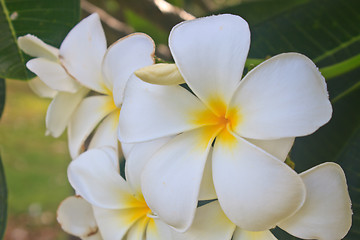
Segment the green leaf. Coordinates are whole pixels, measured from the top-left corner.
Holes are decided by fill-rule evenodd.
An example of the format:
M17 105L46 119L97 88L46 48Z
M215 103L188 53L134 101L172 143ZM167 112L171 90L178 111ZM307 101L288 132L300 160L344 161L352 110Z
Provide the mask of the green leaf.
M0 0L0 30L1 34L0 43L0 77L5 78L25 80L35 76L26 69L25 64L29 57L23 54L17 45L17 37L25 35L29 33L34 35L51 45L58 47L68 32L79 19L80 7L79 0L64 0L60 1L38 0Z
M1 79L0 77L0 119L1 119L5 104L6 90L5 79Z
M7 217L7 189L6 180L4 172L3 163L2 165L1 155L0 157L0 239L4 239L3 238L5 232Z

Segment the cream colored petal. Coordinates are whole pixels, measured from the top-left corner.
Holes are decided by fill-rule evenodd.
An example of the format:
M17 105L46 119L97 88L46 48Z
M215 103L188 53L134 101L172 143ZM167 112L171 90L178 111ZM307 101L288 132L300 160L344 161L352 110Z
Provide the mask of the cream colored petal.
M45 121L47 130L47 135L49 134L54 137L59 137L63 132L68 125L73 114L76 109L85 96L88 94L89 90L85 88L81 88L78 92L74 93L59 92L54 98L48 107Z
M70 234L84 239L87 237L98 234L98 227L94 217L92 205L79 196L71 196L62 201L58 208L57 213L57 220L61 226L63 230Z
M229 220L223 212L218 202L219 201L215 201L197 208L197 209L194 221L192 225L186 232L182 233L177 232L173 231L172 234L174 240L228 240L232 239L232 236L236 226Z
M150 219L146 231L146 240L167 240L172 239L171 233L175 231L172 229L166 224L159 219L157 218L154 219Z
M28 82L28 84L31 90L36 94L41 97L48 98L54 98L57 93L58 92L54 90L47 86L39 77L36 77L34 78Z
M45 43L41 40L35 36L30 34L27 34L27 35L19 37L18 40L18 44L21 49L22 50L27 54L34 57L40 57L53 61L58 62L59 50L56 48L52 46Z
M185 81L182 76L176 65L176 64L163 63L159 63L157 64L152 65L145 67L144 67L135 71L135 75L139 78L144 81L152 84L165 85L177 85L185 83Z
M336 240L344 238L351 226L352 220L351 202L348 191L344 173L340 166L334 163L325 163L314 167L300 174L305 184L307 195L305 202L301 209L292 216L283 221L278 224L284 230L297 237L305 239L317 239Z
M213 181L212 168L212 152L213 150L212 147L209 153L208 158L206 162L203 177L201 183L199 195L199 200L206 200L217 199L217 197Z
M268 230L258 232L254 232L243 230L237 227L234 234L233 239L234 240L277 240L277 238Z

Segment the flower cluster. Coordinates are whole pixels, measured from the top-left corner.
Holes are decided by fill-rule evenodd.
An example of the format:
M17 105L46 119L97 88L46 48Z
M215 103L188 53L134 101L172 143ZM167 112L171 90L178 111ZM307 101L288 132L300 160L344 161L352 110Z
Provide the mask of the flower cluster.
M175 64L154 64L154 42L148 35L136 33L119 40L106 49L106 40L98 15L93 14L83 20L71 30L58 50L32 35L18 38L19 46L28 54L37 57L27 62L27 67L39 77L32 81L32 87L42 96L53 97L46 116L47 132L57 138L67 128L70 154L73 160L68 167L68 177L77 194L64 200L58 208L58 220L64 230L83 239L128 239L225 240L263 240L276 239L270 230L277 226L298 238L335 240L343 238L350 229L352 211L345 176L340 166L334 163L324 163L299 174L284 163L296 137L311 134L330 120L332 112L324 79L312 61L303 55L295 53L284 53L268 59L242 77L250 42L249 26L241 17L227 14L196 19L177 24L170 33L169 45ZM120 168L119 159L126 158L125 170ZM85 151L84 142L92 134L90 142ZM201 200L208 200L199 207Z

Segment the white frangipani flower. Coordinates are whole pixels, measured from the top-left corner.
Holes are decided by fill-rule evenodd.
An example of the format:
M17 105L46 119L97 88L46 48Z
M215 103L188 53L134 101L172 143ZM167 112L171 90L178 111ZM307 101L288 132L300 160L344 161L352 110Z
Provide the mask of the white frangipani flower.
M57 213L57 220L61 226L64 231L70 234L78 237L83 240L102 240L97 224L94 217L93 211L93 207L87 202L79 196L70 196L61 202L58 208Z
M49 45L32 35L29 34L18 38L18 45L24 52L32 56L37 57L27 62L26 67L38 76L38 77L30 81L30 86L36 94L42 97L49 97L53 99L48 108L46 116L46 126L47 130L46 135L51 135L54 137L59 137L63 132L67 126L70 118L76 108L84 97L89 91L85 87L81 87L81 85L70 76L66 72L60 62L58 49Z
M68 169L68 175L70 183L81 196L93 205L95 218L102 236L105 240L137 239L156 240L167 240L171 239L171 229L156 216L148 206L143 197L140 186L140 174L144 158L149 156L168 140L164 139L147 144L139 144L135 146L128 156L132 159L133 164L126 166L126 181L120 176L117 164L118 158L115 151L111 148L95 149L91 149L82 154L71 163Z
M240 17L232 15L218 15L184 22L174 27L170 34L169 45L177 67L193 94L178 85L157 85L146 83L133 76L128 83L120 116L119 131L119 140L128 143L147 141L167 136L177 135L155 153L145 166L142 175L142 190L149 207L168 224L180 230L186 230L191 224L195 213L206 160L212 160L212 175L217 197L222 208L229 219L240 228L250 231L263 231L271 228L297 211L304 204L306 193L304 183L298 175L283 162L293 142L295 136L309 135L330 119L332 111L328 96L324 79L312 61L300 54L292 53L278 55L257 66L240 81L249 47L250 35L247 23ZM213 154L208 155L213 144ZM169 79L170 83L177 82Z
M352 213L351 208L351 204L347 188L346 179L344 174L340 166L334 163L324 163L302 173L300 175L305 184L307 193L305 202L298 212L278 224L279 227L291 234L299 238L305 239L336 240L343 239L351 227L351 219ZM193 224L187 232L183 233L172 232L174 240L196 240L200 239L213 240L276 240L275 236L268 230L256 232L247 231L238 227L226 217L217 201L214 201L197 209L196 215Z
M83 85L100 94L95 96L88 97L83 100L72 117L68 126L69 147L71 156L75 158L80 152L81 147L86 139L99 123L101 122L90 144L89 148L93 148L103 146L112 146L116 149L118 145L116 131L118 124L118 118L123 97L123 92L125 84L132 73L139 68L153 64L154 48L154 43L152 39L145 34L138 33L130 35L119 40L113 44L107 49L105 35L98 14L93 14L83 20L74 28L70 32L65 39L60 48L60 58L62 63L69 74Z

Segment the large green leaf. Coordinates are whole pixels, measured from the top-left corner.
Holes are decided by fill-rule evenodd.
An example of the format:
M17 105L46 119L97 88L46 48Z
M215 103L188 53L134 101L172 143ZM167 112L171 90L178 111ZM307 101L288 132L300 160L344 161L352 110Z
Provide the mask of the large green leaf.
M26 69L25 64L28 59L17 46L17 37L30 33L39 37L39 38L52 45L58 47L68 32L79 19L80 10L79 0L63 0L59 1L41 0L0 0L0 30L1 34L0 41L0 77L5 78L26 80L34 76Z
M0 239L3 239L4 232L5 232L7 216L7 188L6 181L5 177L4 170L2 163L1 156L0 158Z
M224 10L224 12L229 12L237 14L248 20L252 36L252 42L249 57L263 59L280 53L293 51L303 53L312 59L321 69L323 73L328 79L328 88L334 111L331 121L311 136L297 138L291 156L296 165L295 170L301 172L317 164L328 161L338 162L345 172L353 205L353 225L346 238L350 240L360 239L360 113L359 109L360 97L360 26L360 1L354 0L321 0L295 1L271 0L250 2ZM279 239L297 239L277 229L275 233Z

